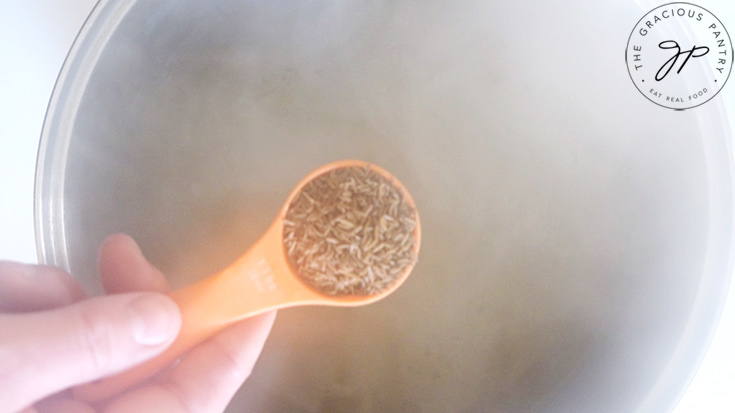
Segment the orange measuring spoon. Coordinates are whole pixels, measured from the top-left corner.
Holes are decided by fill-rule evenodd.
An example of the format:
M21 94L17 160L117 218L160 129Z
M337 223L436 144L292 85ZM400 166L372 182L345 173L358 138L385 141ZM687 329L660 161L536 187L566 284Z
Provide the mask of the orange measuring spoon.
M160 371L188 350L235 322L270 310L302 305L361 306L381 300L399 288L413 269L413 265L409 265L393 285L377 294L364 296L350 295L332 296L321 293L308 285L290 267L283 242L284 220L291 203L305 185L317 177L332 170L350 167L367 167L390 181L402 192L407 203L415 210L415 204L409 193L401 183L386 170L366 162L354 160L343 160L324 165L304 177L292 191L274 221L258 241L243 255L222 271L191 285L169 294L179 306L182 318L182 327L176 339L164 353L140 365L112 376L74 388L74 395L77 399L89 402L98 402L123 391ZM420 246L420 224L416 213L417 224L414 231L416 255Z

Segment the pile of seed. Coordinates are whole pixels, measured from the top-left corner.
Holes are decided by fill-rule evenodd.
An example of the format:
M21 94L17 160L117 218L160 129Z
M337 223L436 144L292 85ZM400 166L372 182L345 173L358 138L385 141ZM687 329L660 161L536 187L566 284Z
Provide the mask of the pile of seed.
M322 293L330 295L374 295L390 287L417 258L414 248L416 241L414 233L417 223L416 212L405 200L401 191L392 182L367 167L339 168L318 176L307 184L290 204L284 222L284 239L285 249L291 265L302 278Z

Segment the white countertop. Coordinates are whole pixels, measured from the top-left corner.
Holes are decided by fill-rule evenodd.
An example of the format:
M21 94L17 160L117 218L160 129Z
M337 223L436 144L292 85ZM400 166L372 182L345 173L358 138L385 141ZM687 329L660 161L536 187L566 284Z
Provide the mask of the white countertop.
M0 2L0 195L0 258L28 262L37 262L33 221L33 189L36 152L46 107L58 72L79 28L96 2L95 0L25 0ZM688 391L676 409L676 413L701 412L735 412L735 354L735 286L733 282L720 325L705 359ZM725 26L731 28L731 36L735 36L735 4L728 0L700 0L696 4L708 9L718 16ZM735 80L731 80L720 94L725 100L731 123L735 124ZM621 70L625 70L621 50Z

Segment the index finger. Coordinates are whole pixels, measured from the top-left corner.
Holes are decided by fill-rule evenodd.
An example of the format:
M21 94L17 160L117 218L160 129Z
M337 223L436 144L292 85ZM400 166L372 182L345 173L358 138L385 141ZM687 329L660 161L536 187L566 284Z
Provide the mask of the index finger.
M140 291L151 291L164 293L171 290L171 286L163 274L152 264L146 259L138 245L128 234L114 234L105 239L100 248L99 266L101 279L106 292L110 294Z
M86 297L85 293L73 276L58 268L49 266L37 265L30 265L7 261L0 261L0 311L11 312L20 312L37 311L60 307L74 303Z

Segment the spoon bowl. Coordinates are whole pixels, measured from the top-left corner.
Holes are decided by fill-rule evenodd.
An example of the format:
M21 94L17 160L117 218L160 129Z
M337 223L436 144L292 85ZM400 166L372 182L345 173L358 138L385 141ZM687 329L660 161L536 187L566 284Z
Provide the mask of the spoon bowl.
M386 170L363 161L353 160L342 160L323 165L305 176L292 191L269 228L251 248L225 269L196 283L170 293L171 298L179 305L182 317L182 327L176 339L166 351L157 357L134 368L101 380L76 387L73 392L77 399L92 402L103 400L126 389L158 372L189 349L237 321L269 311L293 306L316 305L353 307L369 304L383 299L400 287L412 271L414 264L406 266L400 276L388 287L374 294L366 295L328 295L307 284L291 266L284 245L283 237L286 215L292 203L306 185L318 177L335 170L345 168L366 167L389 181L400 191L405 201L415 212L416 225L413 231L414 239L414 252L418 254L420 246L420 224L414 201L404 186Z

